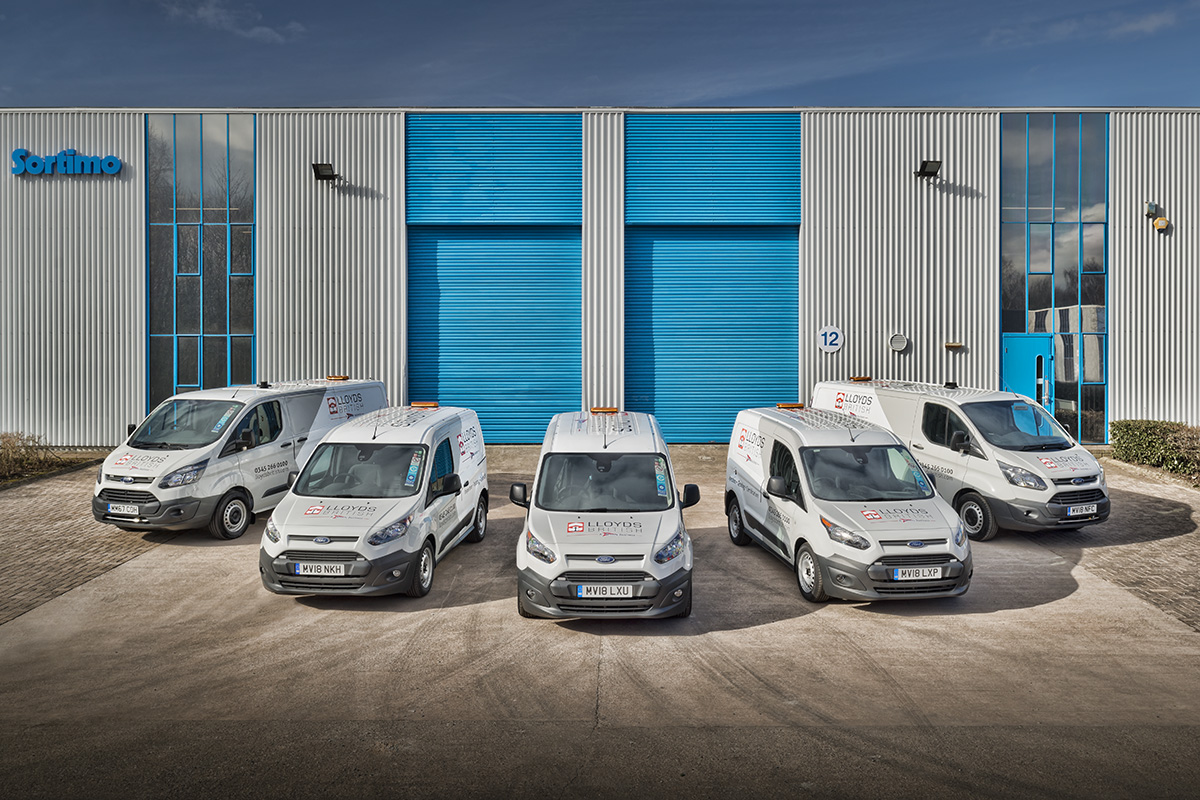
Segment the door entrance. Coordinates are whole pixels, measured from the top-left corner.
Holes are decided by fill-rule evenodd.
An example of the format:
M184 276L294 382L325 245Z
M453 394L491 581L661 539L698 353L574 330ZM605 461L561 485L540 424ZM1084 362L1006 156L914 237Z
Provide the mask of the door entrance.
M1003 339L1002 370L1002 388L1032 398L1052 414L1054 413L1054 374L1053 363L1054 343L1052 334L1004 334Z

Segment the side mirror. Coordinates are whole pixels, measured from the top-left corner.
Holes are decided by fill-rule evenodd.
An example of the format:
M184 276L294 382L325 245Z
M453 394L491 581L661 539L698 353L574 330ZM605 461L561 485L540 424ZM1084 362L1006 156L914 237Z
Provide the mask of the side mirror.
M440 494L444 495L451 494L456 495L460 493L462 489L461 479L457 473L451 473L445 477L442 490Z
M293 486L298 476L298 472L293 471L288 473L287 478L286 484L289 489Z
M247 430L243 431L240 437L236 441L236 448L243 451L252 448L252 435L248 428Z
M969 452L970 446L970 437L965 431L957 431L952 434L950 442L950 450L958 452L965 453Z
M686 484L683 488L683 494L681 504L682 508L687 508L698 504L700 500L700 490L697 484Z
M779 476L772 476L768 479L767 488L767 494L784 499L793 499L791 495L787 492L786 484L783 478Z
M127 437L132 435L136 429L137 425L131 422L127 426Z
M513 483L510 488L509 500L515 505L529 509L529 501L527 495L527 486L523 483Z

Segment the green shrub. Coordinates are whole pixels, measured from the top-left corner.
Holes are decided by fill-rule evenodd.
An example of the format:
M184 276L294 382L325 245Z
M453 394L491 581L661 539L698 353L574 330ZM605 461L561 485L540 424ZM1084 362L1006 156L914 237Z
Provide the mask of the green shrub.
M1194 481L1200 481L1200 429L1182 423L1150 420L1119 420L1111 422L1110 429L1114 458L1134 464L1143 464L1160 468L1172 473L1182 475Z
M29 434L4 432L0 434L0 482L54 469L63 465L64 460L48 448L41 437Z

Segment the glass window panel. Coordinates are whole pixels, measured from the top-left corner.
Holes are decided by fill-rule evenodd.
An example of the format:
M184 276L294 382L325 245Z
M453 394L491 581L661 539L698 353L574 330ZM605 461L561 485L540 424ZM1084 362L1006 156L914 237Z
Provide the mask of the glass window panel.
M1025 221L1026 191L1026 114L1001 114L1002 155L1001 176L1002 185L1001 189L1002 221Z
M1033 221L1051 221L1053 217L1053 195L1054 162L1053 113L1029 114L1028 189L1028 220Z
M203 222L227 222L227 117L223 114L204 114L203 119L203 191L204 203Z
M181 334L201 334L201 280L200 275L195 276L181 276L176 279L176 333Z
M1106 356L1105 352L1106 346L1106 337L1098 335L1087 335L1081 337L1082 379L1084 383L1104 383L1106 379Z
M1028 333L1047 333L1052 331L1052 325L1053 321L1050 316L1052 309L1052 275L1030 275L1028 280L1029 288L1028 295L1029 313Z
M201 221L201 159L202 151L200 121L200 114L178 114L176 118L176 221L197 223Z
M1084 224L1082 228L1082 244L1083 260L1082 269L1086 272L1105 272L1105 232L1106 226L1102 224Z
M178 353L177 370L177 378L179 386L199 386L199 337L178 337L177 342Z
M174 191L173 116L168 114L150 114L147 118L147 157L148 209L149 223L169 223L174 221L173 199Z
M1002 323L1003 332L1024 333L1026 329L1025 316L1026 284L1025 255L1025 236L1026 226L1022 224L1006 224L1001 226Z
M252 344L253 340L249 337L232 337L231 342L231 350L230 379L232 385L253 384L252 355Z
M1081 278L1081 330L1085 332L1106 333L1106 317L1105 286L1106 276L1102 274L1085 274Z
M1033 273L1049 273L1053 271L1053 263L1052 259L1053 247L1054 226L1050 224L1031 224L1029 228L1030 247L1029 266L1029 271Z
M1079 300L1079 226L1068 223L1054 225L1055 252L1054 267L1054 290L1056 307L1063 308L1076 306Z
M1106 220L1107 147L1107 115L1100 113L1081 114L1081 217L1083 222L1102 222Z
M1076 358L1076 335L1055 335L1055 387L1054 394L1055 416L1071 435L1077 437L1078 401L1078 368Z
M1084 385L1082 389L1081 441L1085 443L1102 443L1106 441L1106 406L1105 389L1104 385L1092 386Z
M229 278L229 322L231 334L254 334L254 293L253 276L242 276Z
M1079 221L1079 114L1055 114L1055 221Z
M200 271L199 258L199 226L178 226L177 272L181 274L193 274L198 275Z
M174 227L167 225L150 226L149 237L149 334L173 334L174 286Z
M235 274L253 274L253 228L249 226L232 226L231 231L231 272Z
M203 388L219 388L228 385L227 366L227 339L223 337L217 337L205 336L203 340Z
M1078 438L1078 396L1079 388L1078 384L1066 384L1056 382L1054 404L1055 408L1054 415L1056 419L1072 437Z
M205 226L203 230L203 280L204 332L210 334L223 334L227 332L227 295L226 226Z
M230 114L229 119L230 218L232 222L250 223L254 222L254 116L249 114Z
M175 393L174 337L168 336L151 336L149 344L149 399L151 409L163 400Z
M1054 336L1055 346L1055 383L1072 384L1078 383L1077 344L1077 336L1073 334L1059 334Z

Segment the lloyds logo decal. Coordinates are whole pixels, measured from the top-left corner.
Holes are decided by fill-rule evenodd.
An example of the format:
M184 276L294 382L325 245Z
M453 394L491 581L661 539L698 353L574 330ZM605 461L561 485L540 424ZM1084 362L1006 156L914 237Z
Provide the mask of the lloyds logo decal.
M18 148L12 152L13 167L11 169L12 175L47 175L51 174L72 175L116 175L122 170L123 162L114 155L100 156L79 155L74 149L64 149L56 155L39 156L31 154L26 149Z

